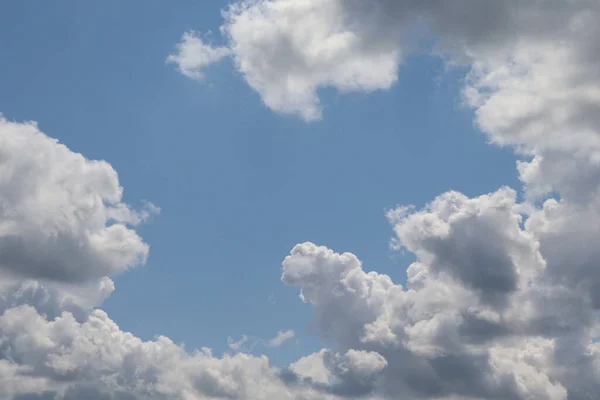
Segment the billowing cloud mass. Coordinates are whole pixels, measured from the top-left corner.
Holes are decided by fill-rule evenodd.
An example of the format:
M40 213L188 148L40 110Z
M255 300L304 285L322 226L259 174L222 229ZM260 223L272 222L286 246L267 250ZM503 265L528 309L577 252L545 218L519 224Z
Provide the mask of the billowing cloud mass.
M147 343L120 329L98 306L115 289L110 276L144 263L149 249L133 229L157 209L136 211L124 203L116 172L105 162L90 161L40 132L34 124L0 122L0 399L304 399L583 400L596 399L600 390L600 354L598 314L600 307L600 87L599 2L595 0L513 0L493 2L474 0L379 0L364 2L357 0L246 0L233 3L225 12L222 30L228 46L214 49L195 36L186 37L171 60L196 77L205 66L228 55L270 109L312 120L322 117L317 89L330 86L341 91L367 91L390 88L397 79L402 56L413 49L415 32L430 31L440 38L434 54L469 67L463 92L465 103L474 109L477 126L496 144L512 147L522 158L516 168L523 185L523 197L510 187L472 198L456 192L443 193L423 207L400 206L387 213L395 235L391 246L412 252L417 259L407 270L406 286L363 266L358 257L309 243L297 244L283 262L282 280L312 309L319 332L333 347L308 355L283 368L273 367L267 358L236 352L218 357L206 348L191 353L163 336Z
M148 211L136 212L121 202L122 190L118 182L117 174L108 163L100 161L89 161L41 133L34 124L15 124L0 117L0 160L2 167L0 174L0 272L21 277L43 277L50 280L68 282L83 282L114 274L145 262L149 248L134 231L128 228L126 224L136 224L148 217ZM150 204L150 212L155 208Z

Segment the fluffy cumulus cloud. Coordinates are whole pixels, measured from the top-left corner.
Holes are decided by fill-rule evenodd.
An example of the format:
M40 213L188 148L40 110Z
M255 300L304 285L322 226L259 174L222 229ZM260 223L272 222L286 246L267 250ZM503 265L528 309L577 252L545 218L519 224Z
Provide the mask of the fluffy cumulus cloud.
M101 161L90 161L40 132L35 124L16 124L0 118L0 207L0 273L20 278L41 277L58 282L85 282L121 272L144 262L148 253L148 247L128 225L135 225L148 217L149 211L136 212L121 202L122 190L118 182L117 174L108 163ZM155 211L155 207L149 204L150 212Z
M224 13L225 47L213 47L194 34L187 34L171 59L186 74L198 78L205 66L228 56L269 108L310 120L322 117L317 89L330 86L341 91L368 91L388 88L396 81L402 56L410 50L404 38L425 27L440 39L434 52L453 64L469 65L462 97L474 109L477 126L496 144L512 147L522 158L516 167L523 184L523 197L509 187L471 198L456 192L443 193L423 207L400 206L387 213L395 235L392 246L415 254L404 285L364 267L358 257L309 243L298 244L284 260L282 278L313 310L319 333L334 347L308 355L283 368L274 368L266 357L241 353L244 342L230 342L234 354L216 356L207 348L191 352L163 337L146 342L122 330L98 307L115 288L110 277L144 263L149 249L134 229L159 209L149 204L138 212L123 202L117 174L107 162L88 160L42 133L33 123L0 122L0 399L304 399L583 400L596 399L600 390L600 332L597 315L600 308L600 118L599 30L600 4L595 0L514 0L490 3L474 0L440 1L244 0L233 3ZM293 335L284 330L265 344L277 346Z
M242 73L249 85L259 93L267 107L280 112L298 114L308 121L322 117L317 90L324 87L334 87L342 92L361 91L370 91L389 88L396 82L401 53L394 40L376 37L348 24L346 7L342 1L320 0L303 1L292 0L235 2L224 12L225 22L221 28L228 41L228 48L238 70ZM198 58L203 51L194 51L184 40L179 46L178 58L192 53ZM217 47L210 51L218 51Z

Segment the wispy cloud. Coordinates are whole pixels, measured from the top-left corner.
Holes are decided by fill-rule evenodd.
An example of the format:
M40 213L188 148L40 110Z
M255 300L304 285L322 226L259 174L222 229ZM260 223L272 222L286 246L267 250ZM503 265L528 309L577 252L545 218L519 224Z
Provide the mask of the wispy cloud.
M265 342L265 346L270 347L278 347L280 346L287 341L293 339L295 336L295 332L292 330L286 330L282 331L279 331L277 335L273 338Z
M236 340L229 336L227 342L229 348L237 352L252 352L257 345L261 345L265 347L272 348L280 347L282 345L295 337L295 332L290 329L286 330L280 330L275 337L267 340L255 337L251 337L247 335L242 335L240 339Z
M181 73L191 78L200 80L204 78L203 70L207 67L220 61L231 54L230 48L220 46L214 46L205 42L197 33L189 31L183 34L181 41L176 47L176 52L168 56L167 63L171 63L176 64Z

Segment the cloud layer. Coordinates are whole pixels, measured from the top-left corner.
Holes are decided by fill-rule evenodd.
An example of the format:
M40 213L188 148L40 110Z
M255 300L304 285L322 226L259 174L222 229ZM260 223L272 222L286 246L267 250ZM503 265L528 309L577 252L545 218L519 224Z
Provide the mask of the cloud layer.
M318 89L330 86L343 92L388 89L397 79L402 57L412 49L408 36L426 29L440 38L435 51L451 64L460 63L470 66L463 92L465 103L474 109L478 126L494 143L513 147L523 158L516 167L523 184L523 200L510 187L472 198L456 192L443 193L424 207L400 206L387 213L395 234L392 246L413 252L417 260L408 268L405 288L385 275L366 271L357 256L308 243L297 244L283 262L282 282L298 290L301 300L312 307L320 334L335 346L306 356L284 368L274 368L267 358L240 353L217 357L208 348L190 352L163 336L147 343L122 330L98 307L115 288L110 277L145 263L149 249L134 229L158 209L151 205L138 212L123 202L117 174L107 162L88 160L45 135L32 123L0 122L0 399L338 399L342 398L411 399L586 400L600 394L600 353L598 320L600 277L598 241L600 234L600 89L598 32L599 2L590 0L513 0L485 4L475 0L386 1L330 0L248 0L235 2L225 12L222 30L228 45L214 48L194 34L187 34L171 59L185 75L198 78L206 66L228 56L269 108L313 120L321 117ZM290 332L282 332L266 344L276 346L292 336Z

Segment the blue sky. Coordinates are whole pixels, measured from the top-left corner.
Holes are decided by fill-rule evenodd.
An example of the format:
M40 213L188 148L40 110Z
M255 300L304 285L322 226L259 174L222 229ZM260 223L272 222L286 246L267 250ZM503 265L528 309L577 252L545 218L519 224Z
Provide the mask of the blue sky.
M0 110L8 120L36 120L43 131L91 159L106 159L118 171L127 202L134 204L146 199L161 207L162 213L138 230L152 248L148 264L115 278L117 290L102 307L121 327L147 340L161 333L191 348L208 346L219 352L227 349L227 336L237 338L245 334L269 339L282 329L294 329L298 339L277 350L264 349L275 363L286 363L323 346L311 331L311 308L298 300L298 290L281 284L281 262L295 244L309 240L340 252L351 251L363 260L365 268L389 274L401 284L411 258L388 250L392 231L384 212L400 203L421 206L446 190L454 189L471 196L490 192L505 184L518 188L513 154L485 143L486 138L474 129L472 112L460 105L461 71L446 72L441 60L428 56L413 56L401 68L399 82L391 90L342 96L332 90L323 90L324 119L310 123L266 109L259 97L231 67L229 60L209 68L203 83L187 79L165 61L186 29L218 31L225 1L131 2L114 1L82 2L73 0L57 2L21 1L0 4Z

